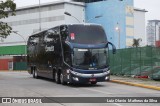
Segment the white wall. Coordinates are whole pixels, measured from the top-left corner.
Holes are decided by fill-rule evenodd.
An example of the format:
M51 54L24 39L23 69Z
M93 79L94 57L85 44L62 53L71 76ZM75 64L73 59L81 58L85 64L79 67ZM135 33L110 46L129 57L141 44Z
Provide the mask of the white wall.
M80 23L86 22L85 21L85 8L83 7L82 9L82 6L67 4L65 4L65 11L70 13L80 21ZM70 16L65 15L65 22L66 24L73 23L79 23L76 19Z
M67 23L77 23L77 22L73 17L67 16L63 13L66 11L69 12L74 16L78 18L81 22L85 19L85 14L83 10L84 10L84 4L82 3L67 3L63 4L63 2L61 5L57 4L61 7L54 7L54 5L50 5L46 7L41 7L41 29L46 29L59 25ZM2 21L8 22L12 25L13 24L12 28L13 28L14 31L18 31L19 34L23 36L26 41L27 41L28 37L32 34L33 34L34 31L39 29L39 11L35 9L31 9L31 11L25 11L25 14L23 14L23 11L17 11L17 15L16 16L12 16ZM3 42L0 42L0 46L5 46L20 45L24 45L25 43L23 39L23 38L16 34L13 34L13 33L5 39L4 40ZM26 24L24 24L28 22L28 20L32 23ZM15 25L15 22L19 24L17 25ZM38 6L37 9L39 9ZM30 13L31 12L33 13Z
M134 11L134 38L138 39L139 38L143 39L142 40L141 44L140 42L141 46L143 46L147 44L146 35L145 30L146 32L145 21L145 12L139 11Z

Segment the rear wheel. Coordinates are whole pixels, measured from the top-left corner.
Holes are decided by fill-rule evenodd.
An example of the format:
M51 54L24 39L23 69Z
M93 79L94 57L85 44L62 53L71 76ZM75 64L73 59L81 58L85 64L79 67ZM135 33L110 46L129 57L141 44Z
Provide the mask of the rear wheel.
M36 69L33 69L33 78L38 78L39 77Z
M58 72L56 70L55 75L55 82L58 84L60 84L60 76Z

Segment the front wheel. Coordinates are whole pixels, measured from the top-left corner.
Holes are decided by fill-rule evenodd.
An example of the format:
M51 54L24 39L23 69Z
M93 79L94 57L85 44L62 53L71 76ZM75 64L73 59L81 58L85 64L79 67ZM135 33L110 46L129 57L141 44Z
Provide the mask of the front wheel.
M58 84L60 84L60 76L56 70L55 75L55 82Z
M60 83L64 85L68 84L64 81L64 77L62 72L60 75Z

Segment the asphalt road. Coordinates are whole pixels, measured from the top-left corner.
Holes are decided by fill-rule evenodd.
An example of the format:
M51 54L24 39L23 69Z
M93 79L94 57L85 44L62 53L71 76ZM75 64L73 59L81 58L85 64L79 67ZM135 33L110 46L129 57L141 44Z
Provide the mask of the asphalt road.
M78 85L74 86L70 85L65 86L60 84L57 84L51 80L42 78L40 79L35 79L30 75L26 72L0 72L0 97L160 97L160 93L159 91L142 88L131 86L113 83L109 82L105 82L97 83L97 85L92 85L88 84L82 85ZM25 106L31 105L36 106L106 106L106 103L58 103L50 104L52 103L48 104L23 104ZM107 103L107 106L138 106L136 105L145 106L159 106L159 103L129 103ZM22 106L22 104L4 104L0 104L0 106Z

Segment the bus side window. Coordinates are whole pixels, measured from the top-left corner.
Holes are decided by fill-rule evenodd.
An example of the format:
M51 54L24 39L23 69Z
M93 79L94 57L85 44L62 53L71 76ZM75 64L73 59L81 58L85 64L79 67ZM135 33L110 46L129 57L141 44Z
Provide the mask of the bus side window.
M34 57L34 54L35 56L38 52L38 51L39 37L36 35L32 36L30 36L28 42L28 46L27 49L29 58L30 57Z
M69 46L68 45L64 45L63 49L64 47L64 61L70 65L71 65L71 51Z
M52 51L53 52L54 50L55 53L59 51L60 45L59 47L60 41L59 35L58 31L59 33L58 28L53 28L55 29L51 29L47 31L44 35L45 35L44 38L45 51L47 52L51 52Z
M53 29L53 40L55 51L56 54L60 55L61 48L60 37L60 32L59 27L57 27Z
M34 36L29 38L29 42L28 42L30 46L34 46L38 44L39 38Z
M54 46L53 42L54 38L53 31L52 30L48 30L44 35L43 42L44 47L45 45L45 51L48 52L54 51Z

